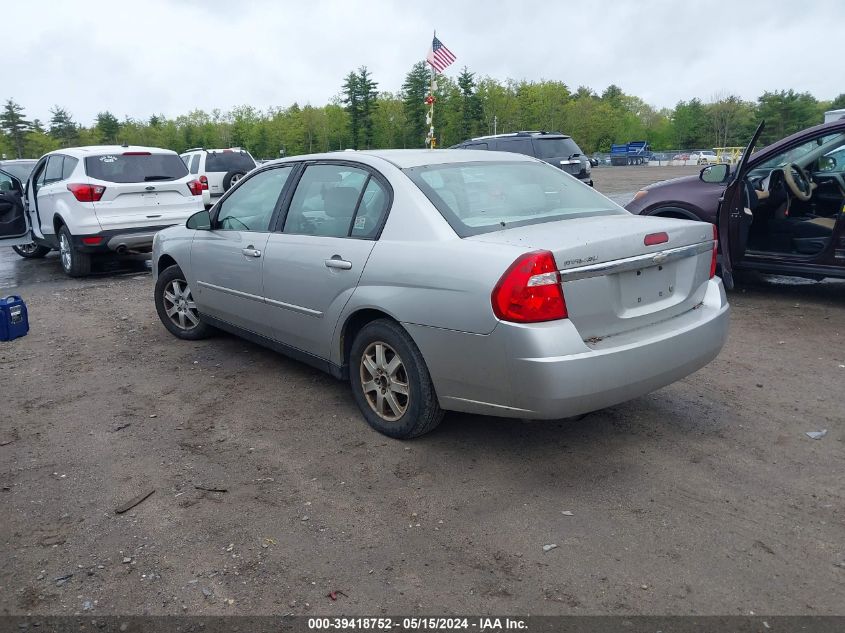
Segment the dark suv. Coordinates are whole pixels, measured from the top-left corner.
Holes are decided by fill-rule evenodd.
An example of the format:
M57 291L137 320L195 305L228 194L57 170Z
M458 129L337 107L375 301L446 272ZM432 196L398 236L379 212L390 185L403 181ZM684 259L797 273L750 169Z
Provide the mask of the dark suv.
M533 131L521 131L514 133L493 135L470 139L451 147L457 149L468 149L513 152L535 157L563 170L577 178L586 184L593 185L591 174L591 162L571 137L557 132Z

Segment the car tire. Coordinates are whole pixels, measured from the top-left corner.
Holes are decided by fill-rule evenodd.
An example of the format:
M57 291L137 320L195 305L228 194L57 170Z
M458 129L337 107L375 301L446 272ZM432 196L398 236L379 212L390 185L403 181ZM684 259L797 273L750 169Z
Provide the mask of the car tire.
M192 297L190 288L181 269L176 265L172 265L160 273L155 285L154 296L156 310L160 319L167 330L176 337L185 340L198 340L206 338L213 334L214 328L202 320L197 309Z
M45 257L51 250L49 247L42 246L31 242L30 244L12 247L13 249L20 257L30 259L36 259Z
M223 182L223 187L224 191L228 191L236 182L245 176L245 172L238 170L228 172L224 177Z
M73 242L72 235L67 226L61 226L58 235L60 247L60 261L63 269L66 274L71 277L83 277L89 275L91 270L91 255L80 251L73 246Z
M419 350L405 330L396 322L381 318L364 326L354 339L350 352L350 380L355 401L370 426L381 433L397 439L410 439L431 431L442 421L443 415L427 367Z

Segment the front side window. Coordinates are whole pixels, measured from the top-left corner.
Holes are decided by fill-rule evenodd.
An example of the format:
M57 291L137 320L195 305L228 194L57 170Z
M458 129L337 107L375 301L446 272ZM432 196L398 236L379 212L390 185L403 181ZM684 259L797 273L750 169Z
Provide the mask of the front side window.
M368 185L370 174L365 170L344 165L312 165L307 167L298 184L288 211L283 229L283 233L336 237L348 237L354 226L353 221L364 190ZM360 221L359 232L367 233L372 227L371 218L368 214L367 219Z
M582 184L571 176L545 163L521 162L475 162L431 165L404 169L405 173L426 195L461 238L515 227L589 216L626 214L626 211L591 188Z
M769 170L782 167L788 163L796 163L800 166L805 168L820 157L845 145L845 134L837 133L819 137L778 153L759 165L755 165L754 170Z
M293 167L287 166L264 171L242 182L220 205L216 221L215 228L221 230L256 231L268 231L270 220L281 196L285 184Z
M0 172L0 192L5 191L10 191L15 189L16 185L11 176L1 171Z

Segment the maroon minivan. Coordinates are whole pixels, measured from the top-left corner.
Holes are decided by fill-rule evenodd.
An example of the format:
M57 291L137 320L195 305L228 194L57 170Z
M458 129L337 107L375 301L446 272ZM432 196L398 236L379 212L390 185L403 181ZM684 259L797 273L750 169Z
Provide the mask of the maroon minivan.
M845 277L845 118L801 131L753 153L753 149L765 123L761 123L735 169L726 164L711 165L701 170L700 174L656 183L640 190L626 207L632 213L699 220L717 224L719 228L723 280L728 288L733 286L732 270L749 269L765 273L790 275L819 279L826 277Z

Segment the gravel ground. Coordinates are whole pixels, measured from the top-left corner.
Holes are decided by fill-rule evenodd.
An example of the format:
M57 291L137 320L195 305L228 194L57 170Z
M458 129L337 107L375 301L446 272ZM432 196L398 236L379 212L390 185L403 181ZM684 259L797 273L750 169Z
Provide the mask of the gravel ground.
M157 321L152 301L152 281L142 262L80 281L62 278L56 256L33 262L19 260L9 251L0 254L0 290L24 295L30 308L31 335L0 346L3 415L0 424L0 609L7 614L343 614L474 613L588 614L845 614L845 531L842 385L845 380L845 293L843 284L757 278L732 294L732 332L722 355L695 375L643 398L575 420L529 422L450 414L436 432L412 442L391 441L370 430L357 412L347 385L296 362L225 334L196 344L174 340ZM597 189L621 194L684 169L596 168ZM151 490L155 493L123 515L114 509ZM825 429L828 435L815 441L804 433Z

